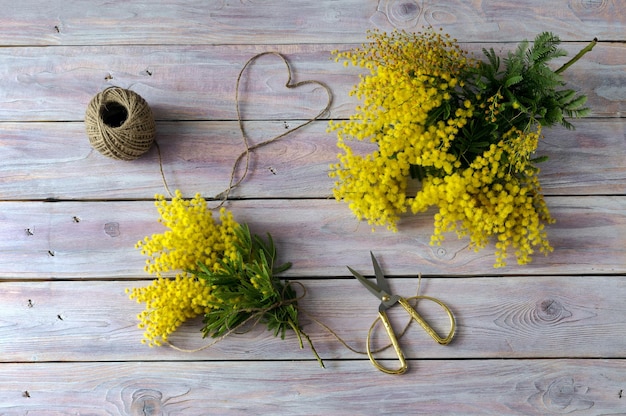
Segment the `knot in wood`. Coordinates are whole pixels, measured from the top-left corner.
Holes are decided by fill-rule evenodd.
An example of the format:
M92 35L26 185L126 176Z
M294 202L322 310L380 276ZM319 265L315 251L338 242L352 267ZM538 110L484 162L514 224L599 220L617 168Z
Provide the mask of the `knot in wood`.
M395 17L403 21L408 21L416 18L419 16L420 8L418 4L414 1L398 1L393 4L392 11Z
M585 398L584 395L588 392L588 388L584 386L575 384L574 380L569 377L562 377L553 381L547 388L543 396L543 402L547 409L554 411L565 412L585 410L593 407L594 402Z
M380 0L378 8L380 15L385 17L390 24L398 28L407 28L416 26L422 12L420 6L416 0Z
M159 391L148 389L140 389L133 393L131 407L131 414L134 416L159 416L164 414L162 408L162 393Z
M606 0L582 0L581 3L584 9L603 9L606 5Z
M608 5L608 0L571 0L570 3L571 8L574 12L583 13L596 13L604 11Z
M120 223L114 222L109 222L111 223L106 223L104 226L104 230L107 235L114 238L114 237L118 237L120 235L119 224Z
M552 299L547 299L542 301L538 305L537 310L537 314L540 320L547 321L554 321L560 319L563 315L564 309L562 305L558 300Z
M570 405L575 395L575 391L573 379L569 378L569 379L562 378L557 380L556 380L549 386L545 396L544 397L552 406L550 407L561 408L565 408Z

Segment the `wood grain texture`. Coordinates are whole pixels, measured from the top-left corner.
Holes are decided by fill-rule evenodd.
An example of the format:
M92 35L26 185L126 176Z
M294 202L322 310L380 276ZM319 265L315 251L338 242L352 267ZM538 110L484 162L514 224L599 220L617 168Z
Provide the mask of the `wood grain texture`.
M471 415L622 414L626 413L626 319L626 140L624 119L626 98L626 16L622 0L444 0L187 0L149 1L25 0L3 4L0 20L0 415L9 415L360 415L383 414ZM577 130L547 129L539 150L551 159L540 167L549 209L558 222L548 230L555 253L536 257L531 265L493 269L492 247L477 254L467 250L467 241L451 236L442 247L429 246L433 213L402 219L398 234L357 223L346 205L332 200L328 166L336 158L335 135L326 133L327 119L347 119L358 102L348 95L361 71L331 61L331 50L348 50L364 42L369 29L414 31L427 24L442 28L479 57L484 46L505 54L519 41L546 30L559 34L571 56L596 36L601 42L564 75L569 86L588 95L592 116L576 122ZM148 101L156 115L165 173L171 188L212 197L226 188L233 161L243 149L236 119L235 80L248 58L267 51L283 52L293 67L293 81L318 80L332 88L334 104L322 120L253 153L250 174L228 204L238 221L247 222L256 233L272 232L282 259L295 263L283 277L301 282L308 290L301 302L304 326L328 366L321 370L308 348L300 350L293 335L281 341L259 327L195 353L142 346L135 316L143 306L128 299L123 289L149 284L135 241L161 229L151 198L163 191L155 149L133 163L108 160L89 148L82 120L90 98L111 85L134 89ZM347 343L361 350L379 303L347 272L346 264L368 275L373 273L368 251L374 250L396 293L414 295L421 271L421 293L443 299L457 316L458 332L450 346L439 346L414 324L400 342L409 359L409 373L398 378L377 372L364 355L349 351L311 317L330 325ZM286 66L275 57L264 56L248 68L241 85L241 109L247 132L254 144L283 132L319 112L327 100L323 89L310 85L288 90ZM198 319L185 324L171 339L178 347L203 347ZM422 301L417 309L442 333L447 320L436 306ZM395 307L390 314L396 329L404 326L407 314ZM388 342L385 332L376 328L375 346ZM392 350L376 356L392 361Z
M82 121L89 100L103 89L112 85L131 89L147 100L158 120L236 120L235 85L240 69L256 54L270 50L283 53L293 66L294 82L313 79L326 83L333 93L333 104L328 118L346 118L355 111L356 99L348 95L362 70L344 66L332 60L331 51L335 49L345 50L359 45L352 44L289 45L231 45L113 46L0 48L0 121ZM306 85L293 90L286 89L287 73L284 63L276 57L264 56L251 65L242 80L240 100L243 118L247 120L276 120L311 118L326 106L327 96L322 87ZM570 87L588 95L591 115L599 117L621 117L625 114L626 92L626 43L602 43L563 74ZM466 43L461 46L482 57L481 48L492 48L503 54L515 48L516 44ZM563 45L571 56L584 47L586 42Z
M372 371L367 360L331 362L326 370L311 367L302 363L276 362L117 363L65 363L21 365L9 364L0 366L0 412L10 416L28 414L152 415L167 414L204 415L322 415L335 414L366 415L376 414L395 415L406 414L408 408L413 414L469 415L588 414L619 414L625 409L619 393L626 382L626 362L622 360L491 360L487 361L461 360L437 360L412 362L416 370L403 377L393 377Z
M157 150L153 148L148 154L133 162L122 162L106 158L92 149L86 136L83 123L0 123L0 147L4 155L0 170L0 200L53 199L147 199L165 191L159 171ZM623 156L626 144L625 124L619 119L584 119L576 122L577 129L573 131L557 128L546 130L537 154L549 156L549 161L541 165L541 181L545 195L626 195L626 163ZM327 198L332 196L333 180L328 177L329 165L336 162L336 136L326 132L327 122L319 121L287 136L279 141L258 149L252 155L250 173L240 187L233 190L231 196L237 198ZM164 171L170 188L181 189L187 196L199 192L208 197L214 197L227 188L233 163L244 147L236 121L216 121L212 122L160 122L157 126L157 140L162 150ZM300 121L246 121L246 130L252 144L259 143L298 125ZM370 152L372 146L365 144L355 146L355 151Z
M429 359L559 358L564 356L582 358L621 358L626 346L626 323L623 318L626 313L626 281L614 276L520 276L490 278L422 278L420 293L441 299L455 312L458 326L454 341L444 348L435 342L415 323L400 342L407 359ZM4 305L0 325L0 362L33 362L80 361L130 361L313 360L305 366L317 367L308 346L301 350L293 333L283 341L259 326L244 334L233 335L206 349L194 353L179 352L167 347L151 348L139 343L143 333L137 326L136 316L144 307L128 298L124 288L145 286L148 282L101 281L67 282L0 282L0 304ZM304 329L311 338L319 354L327 361L367 358L343 347L329 331L318 324L317 320L332 328L351 347L364 352L367 332L377 315L378 301L361 287L355 279L323 279L300 280L306 289L306 295L299 286L295 286L304 297L299 303ZM211 339L201 339L201 321L197 319L186 324L172 336L171 342L179 348L196 349L210 344ZM423 300L416 308L441 334L447 331L446 315L435 305ZM412 277L390 279L393 292L409 297L415 295L419 279ZM390 316L399 333L404 326L408 315L399 307L390 310ZM378 326L373 338L375 348L388 344L385 332ZM394 358L393 350L377 353L380 358ZM381 257L386 263L396 260L390 256ZM359 268L366 275L372 275L371 269Z
M269 1L183 0L160 2L140 0L129 3L118 0L103 2L79 0L65 1L56 0L33 6L29 1L7 7L0 19L3 29L2 45L53 45L166 44L249 43L252 38L258 44L293 43L363 42L367 30L375 27L384 30L398 29L416 30L423 26L443 27L446 31L459 38L483 41L519 41L523 37L533 36L547 27L561 33L565 40L589 40L595 37L608 40L623 39L623 28L626 21L618 0L556 0L549 3L539 0L531 0L523 2L494 0L471 2L460 0L439 1L433 0L322 0L314 2L303 0L284 2Z
M250 224L252 231L260 234L271 233L283 258L294 263L288 276L348 276L345 265L348 260L356 267L370 268L369 249L394 258L388 269L389 274L414 274L417 267L421 273L437 275L554 274L607 273L626 273L626 255L623 250L626 245L626 200L622 197L597 197L551 197L546 200L557 223L549 227L549 237L555 251L548 256L537 255L531 265L494 269L493 249L489 247L478 253L467 249L468 240L458 240L452 234L440 248L429 245L432 228L432 214L423 214L402 219L397 234L383 229L372 232L369 226L357 222L346 205L330 200L266 200L234 201L228 204L238 222ZM158 216L150 201L111 202L0 202L0 234L4 236L0 241L0 278L86 278L143 277L143 258L133 245L144 236L162 232L164 228L157 222Z

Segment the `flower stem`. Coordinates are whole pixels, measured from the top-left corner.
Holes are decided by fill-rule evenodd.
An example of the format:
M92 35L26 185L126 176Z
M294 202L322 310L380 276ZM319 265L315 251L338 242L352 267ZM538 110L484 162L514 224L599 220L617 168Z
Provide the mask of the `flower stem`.
M321 367L325 369L325 366L322 359L319 355L312 342L309 336L301 329L289 318L288 323L292 328L296 334L300 345L300 350L303 346L302 336L306 339L313 353Z
M313 353L321 367L322 368L326 368L322 359L319 355L312 342L310 338L306 333L301 330L300 329L300 333L304 336L308 343Z
M570 60L554 72L557 74L559 74L563 72L577 61L588 52L590 52L597 43L599 39L595 38L594 38L592 42L591 42L576 55Z

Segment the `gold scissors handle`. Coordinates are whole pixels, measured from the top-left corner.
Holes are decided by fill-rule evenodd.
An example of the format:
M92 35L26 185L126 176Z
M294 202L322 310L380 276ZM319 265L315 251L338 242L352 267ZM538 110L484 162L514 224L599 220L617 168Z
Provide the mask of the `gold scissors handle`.
M415 320L419 323L426 332L441 345L446 345L450 343L454 336L456 328L456 324L454 316L452 312L445 303L436 298L425 296L416 296L408 298L400 298L398 302L411 316ZM426 322L422 316L418 314L416 310L407 302L413 299L422 299L429 300L436 303L442 307L448 315L450 323L450 330L448 335L444 338L438 335L434 329Z
M370 329L367 336L366 347L368 356L373 365L379 370L388 374L403 374L408 368L405 357L402 351L390 321L385 311L380 311L379 316ZM408 298L400 298L398 302L410 315L414 320L418 322L427 333L441 345L448 345L454 336L456 327L454 315L446 305L438 299L432 297L420 295ZM371 351L370 344L371 334L378 320L382 321L400 363L400 367L396 369L392 369L382 366L374 357ZM414 299L424 299L432 301L438 304L445 310L449 318L451 327L448 335L444 338L439 335L414 308L410 305L408 301Z
M399 345L397 338L386 313L384 312L379 312L379 316L372 326L370 328L366 343L366 350L371 363L379 370L388 374L403 374L408 368L404 355ZM370 345L371 334L379 319L382 321L400 363L400 367L397 369L390 369L381 365L373 356Z

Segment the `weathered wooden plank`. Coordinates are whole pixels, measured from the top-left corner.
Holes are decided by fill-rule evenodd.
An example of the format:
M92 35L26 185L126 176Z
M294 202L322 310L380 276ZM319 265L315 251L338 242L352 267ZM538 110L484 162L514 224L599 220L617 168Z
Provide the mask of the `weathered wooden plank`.
M29 0L5 8L0 20L2 45L44 45L151 44L247 43L253 41L259 43L281 43L287 41L295 43L361 42L364 38L366 30L376 27L385 30L396 28L412 30L424 25L441 26L458 38L499 41L514 41L547 28L562 33L566 40L584 40L597 36L602 39L623 40L626 22L618 1L560 0L547 3L537 0L523 2L490 0L481 2L420 0L391 1L387 0L300 1L229 2L221 0L207 1L196 0L157 2L135 1L130 4L118 0L104 3L95 3L91 1L50 1L45 3Z
M0 147L3 153L0 168L0 200L44 199L145 199L165 192L159 170L156 148L137 161L122 162L105 158L90 147L82 123L2 123L0 127ZM543 191L549 195L614 195L626 193L626 165L623 158L626 132L624 123L618 119L585 119L577 122L577 128L574 132L559 128L546 131L538 152L549 156L549 162L541 165ZM332 195L333 180L328 177L329 165L336 161L337 148L335 135L326 133L327 122L319 121L268 146L255 150L249 175L239 188L233 190L231 196L245 198L326 198ZM190 195L198 191L211 198L228 187L233 162L244 148L237 122L160 122L157 127L166 178L171 188L178 188ZM297 125L300 121L248 121L245 126L252 143L258 143Z
M4 103L0 116L0 121L7 120L55 121L82 120L89 100L102 89L112 85L133 89L148 101L157 119L173 120L200 119L222 120L236 119L235 86L238 74L248 60L258 53L275 50L288 54L294 70L294 81L312 78L328 83L336 94L347 97L348 84L343 80L356 80L355 74L340 73L342 66L330 60L331 45L288 45L267 47L262 45L228 46L155 46L16 48L0 48L0 101ZM275 119L312 117L325 107L328 98L323 89L308 84L292 91L285 88L288 73L284 64L278 57L266 56L254 62L241 85L242 116L248 119Z
M624 413L625 350L626 230L624 104L626 100L625 16L618 0L440 1L432 0L208 1L195 0L107 2L77 0L38 2L28 0L4 5L0 19L0 47L0 66L0 278L0 414L39 414L407 414L615 414ZM403 220L397 234L357 224L346 206L327 199L331 185L326 169L335 156L334 139L324 120L255 153L250 177L232 196L245 199L229 203L239 221L249 222L255 232L273 232L282 258L295 262L286 277L302 281L309 291L300 306L329 325L351 345L363 349L368 327L376 315L377 302L347 273L346 264L371 275L370 250L375 251L398 294L415 293L417 272L425 273L421 292L447 301L458 318L458 334L451 346L440 347L415 325L400 342L410 361L410 373L402 378L379 374L364 356L346 350L326 331L304 317L305 328L326 360L327 370L320 369L308 349L298 350L294 336L282 341L259 328L193 354L143 347L135 316L142 306L128 299L124 287L148 284L134 241L160 230L150 198L162 189L155 151L132 163L110 161L90 150L81 123L89 98L110 84L131 88L146 98L157 116L166 174L172 187L211 196L225 188L231 163L241 149L234 102L236 74L253 54L273 50L285 53L294 67L294 80L315 79L330 85L335 101L327 118L347 118L357 103L347 95L359 72L331 62L329 50L349 48L364 41L366 29L414 28L424 24L441 26L475 52L489 46L504 51L546 29L561 35L571 55L596 35L603 42L565 75L571 86L589 95L594 119L581 120L575 133L551 129L541 147L552 159L541 172L549 206L558 223L548 230L556 252L527 266L493 270L491 248L475 255L453 236L440 249L428 246L432 225L430 214ZM242 108L249 134L257 141L315 114L325 104L324 90L310 86L287 92L285 66L275 58L265 57L252 65L242 84ZM195 322L183 327L172 341L188 349L204 345ZM419 310L443 330L445 321L423 302ZM407 317L393 310L394 323L401 327ZM74 200L70 202L41 202L45 198Z
M556 128L549 130L544 130L545 137L538 147L538 154L544 154L549 157L548 161L540 165L541 171L540 175L545 194L556 195L596 194L594 189L608 195L623 194L625 181L623 171L626 166L626 162L623 156L626 152L626 124L622 120L610 125L601 123L600 120L580 120L575 122L576 130L572 131L561 128Z
M159 120L236 120L235 85L238 74L248 59L261 52L276 51L284 53L292 64L295 81L313 79L325 83L332 90L334 102L328 118L347 118L354 110L356 99L347 93L358 80L360 69L346 68L332 60L330 51L337 48L347 49L356 45L323 44L318 45L160 46L113 46L0 48L0 121L82 121L89 100L103 88L113 85L132 89L147 100ZM287 80L286 66L276 56L264 56L250 66L241 85L241 98L242 117L249 120L268 120L303 119L312 117L324 108L327 101L326 92L318 86L310 85L288 90L284 85ZM602 43L564 74L571 87L588 95L592 116L623 117L626 98L626 45L622 43ZM492 47L504 54L516 44L471 43L463 45L478 56L482 56L481 47ZM584 43L572 43L565 46L571 56L583 47Z
M21 365L7 364L0 366L0 410L6 415L40 414L143 415L174 414L197 415L248 415L252 413L266 415L314 415L335 414L368 415L375 414L398 415L407 413L448 415L557 414L617 414L623 412L624 406L621 392L626 381L626 362L622 360L531 360L445 361L436 360L419 362L414 371L408 375L396 377L372 371L365 361L330 362L328 370L314 369L296 362L146 363L68 363Z
M126 163L106 158L92 149L86 136L83 123L5 123L0 128L0 146L3 150L2 163L0 167L0 199L48 198L71 199L81 198L90 199L115 198L144 199L165 191L159 169L158 153L155 148L138 160ZM324 198L330 196L333 182L328 176L329 165L335 161L337 152L335 136L325 132L328 125L325 120L294 133L269 146L255 150L252 156L251 170L243 184L232 192L232 196L249 198L266 197L311 197ZM212 197L227 189L234 161L245 148L237 122L216 122L160 122L157 127L157 141L161 149L164 170L169 186L192 194L198 191ZM296 126L300 121L278 122L251 121L245 123L251 145L285 132L286 126Z
M401 341L403 351L409 359L566 358L621 358L626 347L626 323L623 318L626 313L626 279L622 276L584 276L522 277L422 279L420 294L434 296L447 303L454 312L458 323L455 339L446 347L438 346L415 322ZM139 343L143 332L136 327L136 316L144 306L127 298L124 288L144 286L148 282L98 281L66 282L0 282L0 362L97 361L135 361L310 360L313 356L307 346L301 351L293 334L282 340L259 326L244 334L233 335L201 351L190 353L176 351L168 347L151 348ZM302 323L320 355L327 361L366 358L343 347L331 333L314 322L312 317L330 327L351 347L364 352L368 329L377 317L378 302L353 279L325 279L300 280L307 290L299 305L302 309ZM211 340L201 339L199 319L182 326L172 337L172 343L180 348L194 349L209 345ZM447 318L436 305L423 301L417 308L441 333L447 333ZM418 278L390 279L393 292L410 297L416 293ZM409 316L400 308L393 308L390 313L399 334ZM389 342L380 325L374 333L376 347ZM377 353L380 358L394 358L393 350ZM396 260L390 255L380 258L384 266ZM362 268L363 274L372 275L371 269Z
M395 233L381 229L372 233L369 226L357 222L346 205L330 200L265 200L233 201L228 204L238 221L249 224L255 233L271 232L284 259L294 264L288 276L325 276L348 275L344 266L348 260L356 267L370 268L367 252L371 249L396 258L389 268L390 274L413 274L416 270L433 275L540 274L626 273L626 201L624 197L591 197L550 197L546 201L558 223L549 227L549 236L555 252L548 256L537 255L532 264L522 267L514 264L505 269L492 269L494 259L492 249L488 248L478 253L467 249L467 240L458 240L452 234L440 248L429 245L432 228L432 213L403 218L399 225L400 232ZM143 277L143 258L132 246L146 235L163 231L150 201L115 202L0 202L0 276L7 278L70 278Z

